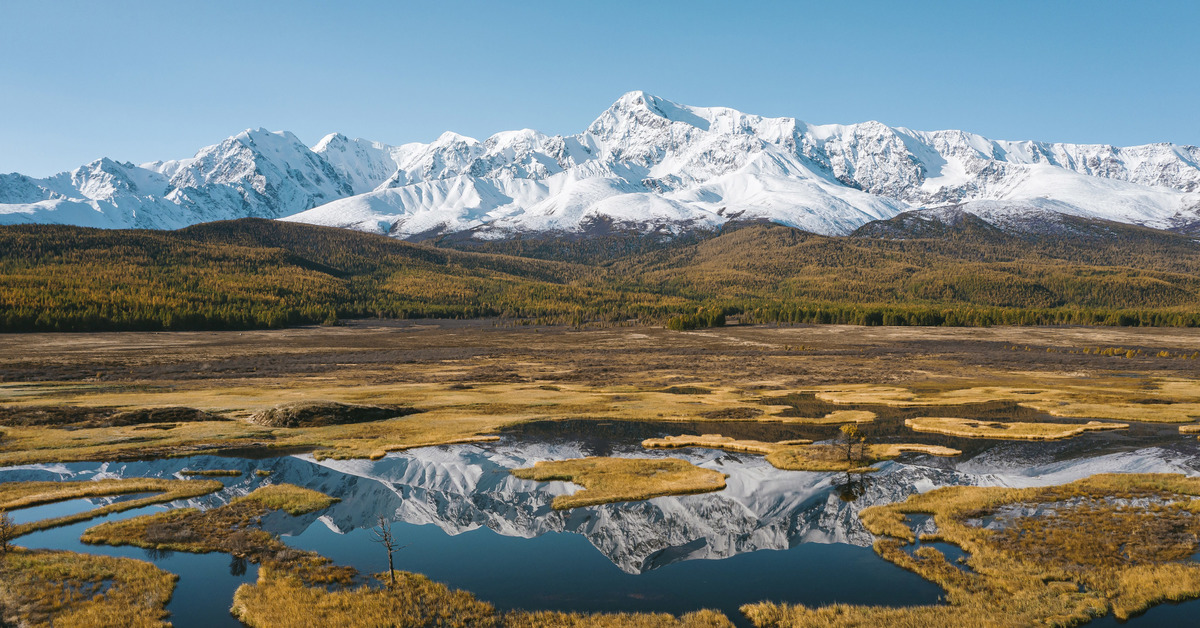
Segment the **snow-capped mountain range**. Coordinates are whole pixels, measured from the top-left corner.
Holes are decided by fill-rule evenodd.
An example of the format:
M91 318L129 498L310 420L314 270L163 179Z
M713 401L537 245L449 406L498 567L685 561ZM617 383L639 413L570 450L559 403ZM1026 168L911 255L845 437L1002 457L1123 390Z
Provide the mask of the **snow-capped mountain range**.
M210 221L258 216L409 237L466 231L487 238L527 232L578 232L600 222L638 230L714 228L732 219L763 219L822 234L843 235L866 223L903 213L954 206L994 223L1041 214L1062 214L1178 230L1200 223L1200 147L1168 144L1123 147L993 140L962 131L915 131L871 122L849 125L813 125L791 118L767 118L720 107L690 107L636 91L623 95L579 135L548 136L530 129L498 133L482 141L448 132L430 143L392 146L331 133L310 149L292 133L250 129L185 159L136 165L103 158L74 170L40 180L18 174L0 175L0 224L55 223L100 227L169 229Z

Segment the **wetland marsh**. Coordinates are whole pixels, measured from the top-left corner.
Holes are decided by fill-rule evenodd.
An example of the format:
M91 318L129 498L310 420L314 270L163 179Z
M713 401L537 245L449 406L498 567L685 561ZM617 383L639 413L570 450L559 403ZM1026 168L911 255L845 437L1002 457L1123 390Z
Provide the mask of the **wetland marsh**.
M1161 582L1190 582L1198 540L1189 524L1200 443L1194 436L1200 407L1199 333L1189 329L734 327L686 332L641 327L592 329L509 327L494 322L423 321L259 332L36 335L0 339L0 492L14 495L6 509L24 530L16 546L139 561L179 578L168 601L146 611L147 626L164 619L177 626L263 624L262 617L306 617L304 608L337 622L336 608L366 608L356 621L414 613L405 625L421 625L440 613L459 614L466 625L790 626L889 621L934 625L1003 609L992 592L1035 577L1066 584L1030 591L1021 620L1058 618L1068 625L1116 615L1136 625L1167 615L1200 618L1195 589ZM981 496L1011 489L1030 504L1082 480L1093 506L1073 512L1069 525L1054 525L1033 505L1018 523L1030 536L960 528L939 511L941 489L956 491L984 520L1010 506ZM1166 524L1162 535L1141 537L1135 578L1115 568L1108 580L1072 580L1082 565L1073 536L1149 516ZM372 538L382 515L397 537L396 569L407 573L403 595L386 587L387 554ZM1112 513L1104 499L1124 499L1130 488L1166 490L1148 511ZM0 593L6 616L35 621L39 611L9 584ZM110 576L94 583L101 597L121 595ZM57 497L32 498L48 487L28 482L59 482ZM130 490L80 491L125 480ZM1141 351L1092 351L1097 342ZM91 508L104 508L97 520L82 520ZM909 514L897 527L886 511ZM1085 478L1116 473L1122 481Z

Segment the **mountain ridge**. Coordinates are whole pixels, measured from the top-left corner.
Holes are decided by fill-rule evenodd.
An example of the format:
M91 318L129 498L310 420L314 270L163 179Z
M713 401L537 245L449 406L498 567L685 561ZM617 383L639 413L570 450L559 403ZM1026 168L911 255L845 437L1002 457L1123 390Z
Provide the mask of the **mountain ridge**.
M432 142L394 146L332 133L310 148L290 133L248 129L186 159L134 165L105 158L42 180L16 174L0 175L0 224L51 223L110 228L177 228L201 222L249 217L274 218L417 239L470 231L476 239L504 238L523 233L573 233L601 220L632 230L680 232L717 228L731 220L765 220L826 235L846 235L867 223L907 213L955 206L992 224L1020 221L1027 215L1049 213L1186 231L1200 221L1200 147L1158 143L1131 147L997 140L960 130L916 131L872 121L847 125L814 125L789 117L768 118L723 107L691 107L635 90L622 96L579 134L550 136L530 129L500 132L481 141L447 131Z

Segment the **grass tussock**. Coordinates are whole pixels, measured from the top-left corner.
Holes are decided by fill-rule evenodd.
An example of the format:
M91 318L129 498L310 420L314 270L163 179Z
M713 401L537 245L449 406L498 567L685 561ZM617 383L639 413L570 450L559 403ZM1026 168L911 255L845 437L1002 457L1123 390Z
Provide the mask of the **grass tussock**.
M412 414L416 411L409 407L389 405L383 406L341 403L329 401L303 401L282 404L256 413L250 417L251 422L269 427L295 428L300 427L318 427L378 421Z
M164 571L149 563L132 559L90 555L61 551L29 550L17 548L0 558L0 624L39 627L71 627L124 626L140 628L169 626L165 607L170 599L178 577Z
M183 470L179 472L180 475L187 476L216 477L238 477L242 475L241 470L229 470L216 469L212 470Z
M837 605L816 608L768 603L746 605L742 610L756 626L858 626L881 625L910 627L1076 625L1111 612L1121 621L1157 603L1200 597L1200 566L1190 560L1200 545L1200 478L1161 474L1116 474L1095 476L1060 486L1025 489L953 486L910 497L906 502L868 508L860 514L865 525L879 537L875 547L880 556L939 584L946 590L946 605L902 608ZM902 546L917 540L904 515L932 513L938 532L930 539L958 545L967 553L968 572L950 564L939 550L924 546L909 554Z
M289 484L277 484L260 487L248 495L236 499L233 503L250 502L256 503L267 509L284 511L294 516L316 511L326 508L340 500L316 491Z
M556 509L566 509L614 502L637 501L667 495L679 495L710 492L724 489L726 475L716 471L698 467L687 461L675 458L647 459L593 457L589 458L538 462L533 467L511 470L515 477L537 481L567 481L580 485L583 489L571 495L562 495L555 498L551 506Z
M733 452L767 455L784 445L811 444L806 440L798 440L778 442L767 442L752 440L739 440L717 434L706 434L704 435L681 435L647 439L642 442L642 447L662 449L694 447L723 450Z
M905 425L916 432L931 433L970 438L1013 440L1057 440L1071 438L1092 431L1103 431L1129 428L1128 424L1120 423L1092 421L1082 424L1039 423L1033 422L996 422L947 417L919 417L905 420Z
M862 472L874 470L870 467L875 463L896 458L905 453L921 453L931 455L949 457L960 455L961 451L952 448L915 443L909 444L873 444L860 448L860 453L852 458L847 458L845 445L822 444L780 447L768 454L765 459L778 469L819 472L834 472L839 471Z
M811 425L836 425L848 423L866 423L873 422L876 418L876 414L870 411L858 410L837 410L827 414L822 417L809 418L803 417L792 417L780 419L780 422Z
M152 478L128 478L73 482L10 482L0 483L0 511L9 511L75 499L108 497L141 493L155 493L146 497L113 503L84 512L31 522L17 526L17 536L155 504L197 497L223 489L223 484L215 480L172 480Z

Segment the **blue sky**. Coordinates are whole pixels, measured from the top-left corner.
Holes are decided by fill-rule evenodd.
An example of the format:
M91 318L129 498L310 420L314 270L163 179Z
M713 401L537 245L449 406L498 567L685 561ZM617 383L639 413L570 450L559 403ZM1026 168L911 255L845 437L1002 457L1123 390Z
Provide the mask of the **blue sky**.
M685 104L729 106L756 114L796 117L815 124L872 120L919 129L960 128L1000 139L1136 144L1163 141L1200 145L1200 46L1196 42L1200 2L1107 1L819 2L512 1L234 2L0 0L0 170L43 176L104 156L137 162L190 156L197 149L252 126L291 130L310 145L332 130L394 144L432 139L447 129L481 138L500 130L530 127L549 133L577 133L622 93L638 88Z

